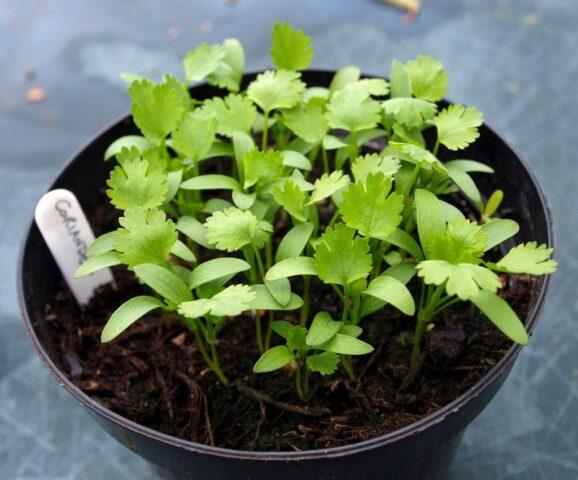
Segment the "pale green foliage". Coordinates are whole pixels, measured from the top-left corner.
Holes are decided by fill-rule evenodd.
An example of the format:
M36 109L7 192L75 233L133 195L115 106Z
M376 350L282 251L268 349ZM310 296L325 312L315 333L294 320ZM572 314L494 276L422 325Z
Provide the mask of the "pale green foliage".
M360 89L352 88L346 88L334 94L328 106L327 120L331 128L343 129L352 132L356 132L367 129L374 128L380 119L380 107L378 103L370 97L368 93Z
M395 118L395 122L409 128L420 128L426 122L434 118L437 111L437 107L434 103L428 102L424 100L411 98L393 98L383 102L382 106L386 115Z
M390 155L384 156L374 153L358 157L351 166L352 173L356 181L360 182L364 182L369 174L374 174L381 173L387 177L392 177L399 171L400 165L399 160Z
M220 62L225 56L225 51L219 45L199 44L195 50L188 52L183 62L187 81L192 82L201 81L216 70Z
M235 94L231 94L224 98L216 97L205 101L203 105L202 110L215 119L217 133L230 137L236 132L248 132L251 128L257 116L257 112L255 107L250 100L243 96Z
M335 228L328 228L321 237L315 248L315 257L319 277L323 282L331 284L348 285L359 279L364 278L368 275L371 269L371 258L369 246L366 240L361 237L355 235L355 230L349 228L342 224L338 224Z
M286 126L299 137L312 144L316 144L322 141L328 130L327 120L326 120L323 107L317 99L312 99L304 105L299 105L289 110L283 111L283 120Z
M344 174L341 170L337 170L329 174L325 173L315 182L313 191L309 203L312 204L320 201L332 195L347 186L350 181L349 176Z
M477 139L479 135L478 128L483 122L483 116L478 110L473 107L465 107L461 105L454 104L441 111L433 121L437 129L439 142L451 150L457 150L465 148L471 143Z
M268 150L263 152L255 148L246 153L243 158L244 170L245 176L244 187L247 188L261 182L261 184L275 180L282 176L284 170L283 161L283 156L281 152L272 150Z
M243 312L252 308L252 301L256 298L256 294L249 285L231 285L209 299L202 299L185 302L179 305L179 313L188 318L198 318L203 316L210 315L217 317L226 316L236 316Z
M147 210L138 206L125 211L124 216L120 218L119 222L122 228L117 231L114 241L114 248L119 252L121 261L130 268L143 263L151 263L161 265L165 265L171 250L178 237L175 226L172 220L167 220L164 212L157 210Z
M290 108L298 103L306 85L300 79L300 73L283 70L278 71L267 71L258 75L256 79L249 86L247 92L248 97L264 111L268 112L274 109Z
M298 71L307 69L314 55L313 49L311 47L311 39L301 30L295 30L287 23L276 23L273 28L272 33L272 39L271 56L273 63L277 69L293 70Z
M276 202L280 204L290 215L301 221L306 221L306 218L304 214L304 209L307 196L297 184L293 180L288 179L280 186L275 187L273 191L273 196Z
M411 82L412 93L417 98L433 102L440 101L447 92L448 84L448 77L441 63L433 57L424 55L420 55L415 59L407 62L406 66Z
M401 213L403 206L403 197L395 193L388 195L391 189L392 181L381 173L368 175L364 182L357 182L350 185L348 190L343 193L343 201L340 206L344 223L348 226L360 232L363 236L377 238L384 240L393 232L402 220Z
M510 250L506 256L496 263L487 263L491 268L498 271L509 273L524 273L534 275L541 275L553 273L557 267L557 262L550 258L553 252L553 248L548 248L545 244L537 245L537 242L530 242L518 245Z
M198 161L204 158L209 151L214 141L217 125L216 119L212 116L207 116L202 110L196 110L195 112L189 113L184 116L178 125L177 129L172 134L173 145L176 150L184 156L194 161Z
M165 197L168 191L167 176L166 172L157 165L151 165L146 158L135 157L124 160L121 165L117 165L111 173L107 185L110 187L107 192L112 204L119 209L124 210L137 206L145 208L151 208L159 206L164 203Z
M131 112L136 124L147 139L156 144L161 144L169 133L174 129L182 116L185 112L185 107L182 103L179 93L167 84L160 84L156 85L147 80L137 81L132 83L128 91L130 97L132 102L131 107Z
M454 264L467 263L478 264L483 253L486 249L487 241L487 234L480 226L468 220L457 220L448 224L445 234L434 239L428 252L429 258L437 260L444 260Z
M205 224L207 231L207 240L221 250L225 250L230 252L241 249L244 245L254 244L259 248L261 248L272 230L272 226L264 221L259 221L255 215L249 211L243 211L233 206L222 211L217 211L207 219Z

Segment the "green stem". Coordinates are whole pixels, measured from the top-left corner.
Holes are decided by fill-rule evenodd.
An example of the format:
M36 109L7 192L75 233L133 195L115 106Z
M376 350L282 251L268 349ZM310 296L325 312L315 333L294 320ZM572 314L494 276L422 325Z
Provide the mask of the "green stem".
M414 332L413 341L413 345L410 363L411 366L414 366L417 362L419 358L420 354L420 345L423 334L428 320L425 316L421 314L423 312L418 312L418 317L416 327Z
M408 197L415 183L419 173L421 167L419 165L415 165L414 169L411 176L407 186L403 194L406 197Z
M261 279L261 281L264 281L265 275L265 271L260 252L254 244L251 244L256 261Z
M329 173L329 166L328 157L326 149L322 146L321 149L322 153L322 157L324 170L325 173Z
M261 314L262 312L261 310L257 310L255 316L255 322L256 338L258 347L261 354L263 354L265 351L262 332Z
M211 343L210 345L213 362L213 369L215 373L226 387L229 382L221 368L215 343Z
M434 156L438 156L437 155L440 145L440 141L438 137L437 139L432 152Z
M228 379L226 378L219 365L214 363L205 348L203 340L200 335L198 328L194 328L196 329L191 329L193 332L197 346L205 362L213 371L224 385L228 385Z
M342 322L346 322L350 314L349 292L348 286L344 287L344 294L343 299L344 307L341 320Z
M303 300L304 302L300 312L300 325L304 327L307 325L307 321L309 316L310 304L310 292L311 276L304 276L304 281Z
M344 368L347 374L351 380L355 380L356 378L352 363L351 356L347 355L341 355L341 361Z
M328 225L328 228L332 228L338 218L340 214L340 210L338 207L333 214Z
M262 142L262 151L265 151L267 147L268 141L268 131L269 115L270 111L264 111L263 123Z
M297 364L295 379L296 388L298 395L302 401L306 401L306 395L305 395L302 387L301 380L302 372L301 374L302 366L300 360Z

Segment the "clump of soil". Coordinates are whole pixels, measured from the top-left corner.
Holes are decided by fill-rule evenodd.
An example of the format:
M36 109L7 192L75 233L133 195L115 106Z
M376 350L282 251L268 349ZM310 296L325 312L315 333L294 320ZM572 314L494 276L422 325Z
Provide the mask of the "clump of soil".
M410 340L415 321L388 308L364 320L364 338L376 347L374 354L353 360L358 381L345 380L345 374L328 377L312 376L313 393L310 405L304 405L295 394L291 369L261 376L252 374L252 365L259 355L255 341L254 317L246 315L228 320L221 333L218 343L222 367L233 383L225 388L203 363L191 333L174 318L154 314L134 325L117 340L108 344L100 344L100 333L109 316L123 301L144 291L130 272L116 269L116 289L111 284L101 287L85 310L79 309L64 283L53 301L47 305L45 319L38 327L45 343L62 369L79 388L111 410L140 424L176 437L226 448L275 451L326 448L362 441L402 428L434 412L473 386L506 352L512 343L467 303L458 304L437 321L435 328L426 334L422 356L414 369L409 369ZM503 276L505 288L500 292L522 319L527 317L536 280L527 276ZM312 306L339 305L331 289L321 285L312 289ZM116 215L110 207L102 207L92 219L98 230L113 228ZM284 312L276 317L298 322L296 312Z

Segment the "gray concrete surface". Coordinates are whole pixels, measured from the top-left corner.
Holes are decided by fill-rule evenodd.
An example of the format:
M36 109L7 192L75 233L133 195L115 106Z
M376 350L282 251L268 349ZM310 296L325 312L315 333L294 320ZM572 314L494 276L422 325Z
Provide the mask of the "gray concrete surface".
M578 6L574 0L425 0L422 14L414 25L403 25L403 15L372 0L316 0L158 1L84 0L38 1L0 2L0 270L4 275L0 287L0 479L115 479L156 478L145 463L113 441L92 422L77 403L56 384L39 361L24 334L19 317L14 281L19 242L40 194L68 156L102 126L128 109L128 99L117 73L130 70L155 77L166 71L180 72L180 60L186 51L201 41L216 42L233 35L245 44L249 70L268 65L269 31L275 19L288 20L312 35L316 54L313 67L333 67L355 63L368 73L385 74L392 58L408 59L421 52L435 55L445 63L451 77L450 97L479 107L489 121L523 153L539 177L551 203L557 226L560 265L541 324L498 397L469 428L448 478L453 480L480 479L570 480L578 478L578 367L576 315L578 307L576 291L578 238L576 126L578 122L577 82L578 74ZM32 104L25 99L28 89L41 86L46 96L42 102ZM29 69L36 73L32 81L25 78Z

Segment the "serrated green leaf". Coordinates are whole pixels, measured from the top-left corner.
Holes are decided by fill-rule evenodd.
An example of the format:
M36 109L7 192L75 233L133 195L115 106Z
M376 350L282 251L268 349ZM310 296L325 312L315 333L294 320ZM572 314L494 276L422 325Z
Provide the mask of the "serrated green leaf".
M382 103L385 114L393 117L395 122L408 128L420 128L429 120L434 118L437 111L437 107L434 103L428 102L424 100L411 98L404 98L400 97L387 100Z
M357 157L351 166L352 173L356 181L360 182L364 182L369 174L374 174L381 173L387 177L391 177L396 174L400 167L399 161L392 156L384 156L375 153Z
M497 218L490 221L491 222L484 223L481 227L486 233L488 239L485 251L491 250L490 249L517 234L519 230L519 226L517 222L513 220Z
M453 264L460 264L465 263L478 264L483 253L486 249L487 241L487 234L482 227L468 220L456 220L448 224L445 233L434 238L429 245L428 258L434 260L444 260Z
M366 289L361 293L377 298L394 306L403 313L410 316L415 313L415 303L411 294L405 285L395 278L385 275L380 275L371 281Z
M361 278L365 278L370 273L372 262L369 246L366 240L361 237L355 235L355 231L339 223L335 228L327 228L315 248L316 269L319 277L324 283L335 284L346 286Z
M74 278L80 278L91 274L102 269L118 265L122 263L117 252L105 252L90 257L81 264L74 274Z
M286 180L282 186L276 186L272 192L275 201L279 204L292 216L298 220L303 222L307 220L305 216L304 209L307 196L305 192L304 193L295 182L291 180Z
M251 286L245 285L233 285L226 288L209 299L204 299L189 301L180 304L178 310L180 314L188 318L198 318L202 316L211 315L216 317L229 316L235 316L239 315L244 311L252 309L251 304L256 296Z
M295 226L284 236L279 245L275 257L275 262L278 263L289 258L298 257L303 251L312 234L314 226L312 223L302 223Z
M301 30L294 30L289 23L276 22L272 31L272 46L270 52L272 61L277 69L281 69L298 71L307 69L314 55L311 45L311 39Z
M307 142L313 144L321 143L329 128L326 119L323 106L319 102L312 100L303 105L298 105L288 110L283 110L283 122L293 133Z
M187 53L183 62L186 78L188 82L198 82L203 80L216 70L220 62L226 56L226 51L219 45L211 45L204 43L199 45L193 50Z
M161 144L169 133L174 129L185 112L185 108L178 94L170 85L164 84L160 84L156 85L148 80L133 82L128 91L130 97L132 101L131 108L131 113L136 124L147 139L151 142L157 145Z
M251 269L250 265L242 259L226 257L222 257L203 262L192 271L189 281L189 287L192 289L196 288L201 285L211 282L220 278L236 274Z
M205 111L200 110L184 115L177 128L172 134L173 147L179 154L188 158L195 162L202 160L212 147L215 137L217 126L217 120L213 117L207 115Z
M456 295L463 300L470 300L478 296L481 290L486 290L495 293L501 286L498 276L490 270L482 266L465 263L455 265L443 260L428 260L420 262L417 266L418 272L418 276L422 278L426 284L440 285L446 283L446 292L450 295Z
M510 250L499 262L495 263L488 262L487 265L494 270L509 273L524 273L534 275L544 275L553 273L557 267L557 262L550 258L553 251L553 249L544 244L539 245L534 241L518 245Z
M359 182L350 185L348 190L344 192L340 208L344 223L348 226L357 230L364 236L385 240L393 232L402 220L401 213L404 206L402 196L396 193L389 194L392 184L391 179L386 178L382 173L367 175L365 183Z
M358 89L366 93L371 96L386 96L389 92L389 83L385 79L377 78L364 78L351 83L347 84L345 88L350 89Z
M276 280L282 278L286 278L294 276L307 275L317 275L316 263L315 259L308 257L291 257L280 261L272 266L268 271L265 278L270 281Z
M256 148L253 148L245 153L243 158L244 172L244 187L248 188L258 183L261 184L272 181L282 176L284 171L282 152L273 150L261 151Z
M319 178L315 182L313 191L308 205L318 202L329 197L338 191L344 188L349 184L350 180L349 176L345 174L340 170L337 170L330 173L332 174L325 173Z
M325 343L332 339L340 330L342 326L342 322L334 321L329 313L325 312L320 312L315 315L306 337L306 343L308 346L315 347Z
M257 111L253 103L246 97L236 94L231 94L224 98L218 97L214 97L205 101L201 110L208 117L212 117L216 119L216 132L225 136L232 137L235 132L249 132L257 116Z
M280 369L295 359L293 354L286 345L279 345L267 350L259 359L253 367L253 373L265 373Z
M473 107L466 107L457 104L453 104L440 112L433 122L437 129L438 141L451 150L457 150L465 148L479 137L478 127L484 122L483 114Z
M124 210L137 206L147 209L163 205L168 189L167 176L166 172L154 166L151 166L148 160L144 158L134 158L134 159L123 161L121 165L117 165L111 173L107 184L110 188L106 192L110 199L112 204L119 209Z
M332 352L324 352L319 354L318 354L307 357L307 367L310 371L317 372L323 375L329 375L334 373L337 369L340 360L339 355Z
M358 89L352 89L346 88L335 93L332 97L328 105L327 119L328 123L331 128L343 129L352 132L357 132L362 130L374 128L380 120L380 105L365 92Z
M186 283L181 280L177 275L167 268L158 265L145 263L134 266L134 271L140 281L147 285L164 298L169 303L175 306L192 299L192 294Z
M242 78L245 64L245 57L243 48L241 44L237 39L229 38L224 41L221 47L224 52L224 56L220 60L217 67L209 75L209 83L218 87L227 89L232 92L238 92Z
M433 167L437 172L446 173L446 167L437 159L438 158L426 149L413 144L394 142L392 141L388 144L395 149L400 151L406 156L400 156L401 159L423 167Z
M415 97L433 102L440 101L447 92L448 86L448 76L445 71L441 62L433 57L425 55L419 55L417 58L406 63L406 68L410 78L412 91Z
M528 336L523 325L515 313L505 300L493 293L484 291L480 291L478 295L470 300L508 337L515 342L524 345L528 343Z
M110 342L132 325L136 321L151 311L155 309L164 307L163 303L159 300L153 297L147 296L139 296L131 299L120 306L111 316L104 328L101 335L101 340L103 343Z
M244 211L232 207L222 211L217 211L207 219L205 225L207 229L207 240L221 250L232 252L252 243L261 248L268 235L272 230L272 226L266 222L258 221L254 214L249 211Z
M348 336L338 333L329 341L319 346L318 348L334 353L348 355L362 355L370 353L375 349L371 345L354 337Z
M146 210L141 207L134 207L125 211L124 215L119 221L123 228L117 230L114 245L122 262L130 268L143 263L151 263L159 265L165 265L171 250L178 237L175 226L171 220L167 220L164 212L156 210Z
M279 70L277 71L266 71L258 75L256 79L249 86L247 90L247 96L264 111L268 112L274 109L291 108L298 103L305 88L305 84L301 82L299 73L285 70Z

